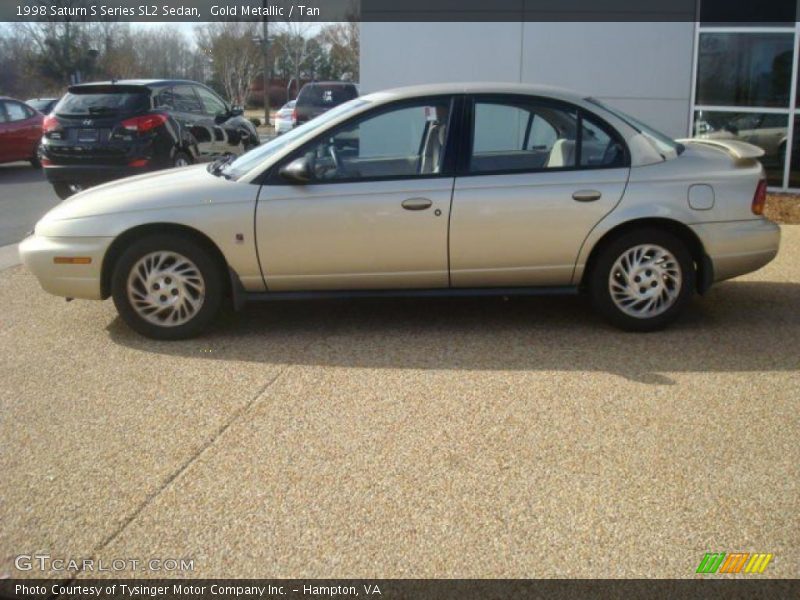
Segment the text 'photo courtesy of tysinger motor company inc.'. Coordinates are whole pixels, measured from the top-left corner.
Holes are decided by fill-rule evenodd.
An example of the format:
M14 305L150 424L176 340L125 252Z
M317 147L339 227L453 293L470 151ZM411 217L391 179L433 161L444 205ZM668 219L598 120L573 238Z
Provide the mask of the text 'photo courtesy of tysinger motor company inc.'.
M379 598L389 600L800 599L800 56L800 0L570 0L4 0L0 8L0 388L0 600L222 600Z

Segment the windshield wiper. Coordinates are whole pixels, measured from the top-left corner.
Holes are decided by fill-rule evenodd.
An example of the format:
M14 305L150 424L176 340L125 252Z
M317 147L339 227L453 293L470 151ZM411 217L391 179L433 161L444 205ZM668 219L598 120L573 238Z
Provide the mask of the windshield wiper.
M87 109L89 114L100 114L112 112L116 112L117 110L109 107L97 106L91 106Z

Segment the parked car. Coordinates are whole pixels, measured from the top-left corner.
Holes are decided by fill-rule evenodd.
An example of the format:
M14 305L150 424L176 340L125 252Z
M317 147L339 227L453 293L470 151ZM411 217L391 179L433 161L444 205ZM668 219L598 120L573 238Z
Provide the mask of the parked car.
M35 168L39 168L40 164L37 150L42 136L42 126L44 118L41 114L23 102L6 97L0 97L0 163L20 161L29 161Z
M196 82L179 80L126 80L72 86L45 119L42 152L44 171L59 197L65 198L92 185L145 172L209 161L223 155L239 155L260 144L256 128L243 115L243 108L231 106L210 89Z
M698 123L695 128L697 138L739 140L753 144L764 150L764 157L760 160L766 165L783 167L787 141L788 127L785 115L768 113L764 114L756 113L746 113L742 114L734 114L717 129L705 122Z
M275 131L276 135L280 135L289 131L294 127L295 123L294 111L296 100L292 100L283 105L283 107L276 113L275 126Z
M294 115L295 126L304 123L343 103L358 97L358 90L355 84L344 82L313 82L305 85L301 89L296 100Z
M26 103L33 108L44 115L48 115L58 102L60 98L33 98L26 100Z
M716 282L756 270L776 257L780 228L762 216L767 188L758 148L746 143L726 140L673 140L630 117L591 98L557 89L529 85L474 84L422 86L382 92L354 99L236 159L133 178L88 190L49 212L19 248L22 259L47 292L72 298L102 299L111 296L122 318L135 330L152 338L175 339L198 334L214 317L227 295L238 309L245 301L366 296L440 296L587 293L602 316L621 328L645 332L665 326L684 310L695 292L704 293Z

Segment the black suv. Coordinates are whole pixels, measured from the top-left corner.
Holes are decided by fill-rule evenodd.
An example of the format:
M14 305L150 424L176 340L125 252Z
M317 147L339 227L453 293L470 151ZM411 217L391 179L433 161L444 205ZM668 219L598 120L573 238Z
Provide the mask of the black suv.
M353 83L337 82L312 82L303 86L297 97L294 112L294 117L296 125L306 122L334 107L359 96L357 86Z
M239 155L259 144L259 136L253 124L244 118L242 107L232 107L207 87L195 82L179 80L126 80L72 86L43 123L42 162L46 176L60 198L65 198L91 185L144 172L211 160L222 155Z

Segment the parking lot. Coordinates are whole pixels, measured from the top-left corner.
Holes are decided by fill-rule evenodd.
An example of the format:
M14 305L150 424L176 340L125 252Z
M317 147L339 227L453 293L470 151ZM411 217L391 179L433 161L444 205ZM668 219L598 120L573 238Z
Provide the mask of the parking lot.
M0 271L0 427L3 486L0 504L0 576L40 575L13 569L16 554L41 552L64 558L191 558L195 577L360 577L689 577L706 551L770 552L776 556L763 576L800 577L800 460L798 402L800 394L800 226L786 226L779 259L760 272L716 287L672 329L651 335L624 334L597 321L581 298L315 302L250 306L244 313L227 315L204 339L162 344L135 336L117 319L112 303L72 302L46 295L21 266Z

